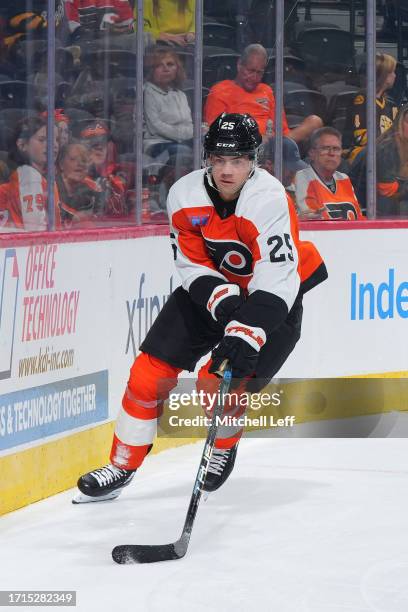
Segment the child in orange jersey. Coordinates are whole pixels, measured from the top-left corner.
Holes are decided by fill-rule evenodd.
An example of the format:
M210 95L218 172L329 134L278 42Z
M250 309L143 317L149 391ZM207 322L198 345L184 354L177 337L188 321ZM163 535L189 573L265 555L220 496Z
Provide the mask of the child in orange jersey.
M24 119L17 124L12 149L9 155L10 161L17 165L8 182L0 186L0 231L44 231L48 229L47 190L46 172L47 168L47 127L45 118L35 116ZM57 229L61 226L58 191L55 186L54 191L55 213L55 225ZM54 153L56 157L58 149L57 137L55 132Z

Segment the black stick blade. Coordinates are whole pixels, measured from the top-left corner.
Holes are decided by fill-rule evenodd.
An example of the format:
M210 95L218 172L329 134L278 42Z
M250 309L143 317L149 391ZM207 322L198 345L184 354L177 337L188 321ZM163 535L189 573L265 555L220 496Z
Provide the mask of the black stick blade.
M152 563L162 561L174 560L182 558L186 553L187 547L180 540L175 543L163 545L120 545L115 547L112 552L112 556L114 561L119 564Z

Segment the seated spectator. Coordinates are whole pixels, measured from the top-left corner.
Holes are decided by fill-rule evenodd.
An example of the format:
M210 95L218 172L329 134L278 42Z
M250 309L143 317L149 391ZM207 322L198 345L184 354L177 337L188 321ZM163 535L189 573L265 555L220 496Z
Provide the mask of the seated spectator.
M29 38L34 39L46 38L47 26L47 3L42 0L36 0L29 2L26 0L13 0L13 2L8 2L2 3L7 6L2 7L2 14L5 19L5 36L4 41L6 46L10 49L19 41Z
M331 127L324 127L313 133L311 138L309 155L311 162L311 166L298 172L295 179L296 199L299 215L304 218L316 218L330 220L354 220L362 218L361 210L353 189L352 183L347 175L338 171L341 162L342 146L341 132Z
M166 205L167 198L170 188L176 180L189 173L193 166L193 157L192 153L170 157L166 164L160 168L157 177L157 182L153 197L150 202L150 209L153 215L161 212L167 216Z
M293 184L295 179L296 173L307 167L307 164L301 160L299 150L295 141L289 138L284 138L282 150L283 166L283 173L282 184L284 185L286 192L291 223L292 235L299 235L298 220L294 198L294 191ZM299 259L301 263L301 269L306 270L313 271L314 283L319 279L324 280L327 276L327 271L317 250L313 243L302 240L297 245ZM263 155L263 160L260 165L271 174L274 175L274 139L270 139L265 148ZM308 281L301 281L300 292L305 293L312 288L313 284L309 284Z
M92 38L99 34L115 34L130 33L133 29L133 14L132 9L128 0L65 0L65 10L71 36L71 42L76 42L81 39Z
M205 121L209 126L222 112L233 113L249 113L257 122L265 142L270 125L274 133L275 117L275 100L273 92L270 86L261 82L268 62L267 50L260 44L250 44L243 52L237 64L237 74L234 80L224 80L212 86L206 101L204 112ZM283 134L290 137L297 142L307 140L311 133L323 125L322 119L316 115L307 116L300 125L290 130L288 126L285 113L283 115Z
M294 181L297 172L308 167L308 164L301 159L299 149L295 141L284 136L282 146L282 159L283 163L282 174L282 183L295 201ZM274 176L275 142L275 138L271 138L265 146L263 153L263 159L261 166Z
M8 52L9 50L6 44L6 36L5 31L6 27L5 20L0 19L0 74L11 79L12 81L15 77L15 66L9 61L8 56Z
M111 119L113 119L113 123L112 134L118 149L119 154L133 153L135 146L135 138L134 119L136 106L135 103L136 92L134 86L126 87L119 87L113 92L112 111Z
M64 109L55 109L55 117L56 125L58 132L58 136L57 134L59 148L60 148L68 144L70 136L69 131L69 119L64 113Z
M400 109L391 129L377 140L377 217L399 216L408 217L408 105Z
M175 51L156 47L149 59L150 63L148 77L144 91L144 114L145 120L144 149L147 154L155 158L165 153L167 157L162 157L164 164L171 156L190 152L193 133L193 125L191 112L186 95L181 89L185 76L184 70L180 59Z
M183 47L194 42L195 38L195 0L144 0L144 12L145 32L149 33L156 43L162 42Z
M16 166L16 170L12 173L8 182L0 185L0 219L1 231L43 231L48 229L46 172L47 168L47 138L46 123L44 119L35 115L19 122L16 128L12 149L9 155L11 161ZM57 190L55 187L55 228L61 228L61 221L58 203L59 199ZM56 157L58 150L58 145L56 137L54 153Z
M64 110L61 108L54 110L55 125L57 130L57 138L58 144L59 150L68 143L70 135L69 132L69 118L64 114ZM41 114L41 118L42 116L47 121L47 110Z
M392 88L394 84L396 76L396 59L390 55L386 54L376 54L376 61L376 137L386 132L392 125L398 110L394 102L386 97L386 91ZM357 92L353 102L352 117L353 143L348 158L351 163L367 144L366 94L364 90Z
M105 208L104 213L108 216L124 216L127 212L126 200L127 180L125 174L121 172L120 165L110 159L109 152L109 131L105 124L101 121L97 120L89 123L86 127L81 130L80 135L81 143L85 145L89 151L89 176L94 180L97 185L105 194Z
M62 147L58 156L56 181L60 198L61 218L63 226L68 228L72 225L92 225L98 215L102 214L104 210L104 195L96 183L88 176L89 152L85 146L77 143L71 143Z
M6 160L7 158L5 159L0 159L0 184L2 184L8 181L10 174L10 170Z

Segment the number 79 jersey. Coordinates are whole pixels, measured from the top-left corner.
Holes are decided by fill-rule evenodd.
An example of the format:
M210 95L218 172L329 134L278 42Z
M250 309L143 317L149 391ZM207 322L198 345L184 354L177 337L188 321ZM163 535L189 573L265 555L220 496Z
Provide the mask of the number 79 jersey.
M225 209L220 216L204 184L205 170L200 170L190 173L175 183L170 190L167 203L176 265L180 274L184 289L188 290L192 283L201 276L213 276L223 282L236 283L250 295L259 290L275 295L282 299L290 310L301 287L306 291L325 279L325 267L317 250L312 244L299 241L296 213L281 183L263 169L256 169L253 175L244 185L236 202L232 205L225 203Z

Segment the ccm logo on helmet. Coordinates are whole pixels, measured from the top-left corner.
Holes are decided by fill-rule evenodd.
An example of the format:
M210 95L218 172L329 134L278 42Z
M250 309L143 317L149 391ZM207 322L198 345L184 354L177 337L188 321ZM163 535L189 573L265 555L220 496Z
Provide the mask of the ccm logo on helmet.
M216 143L216 147L227 148L235 148L236 146L236 144L234 143Z

